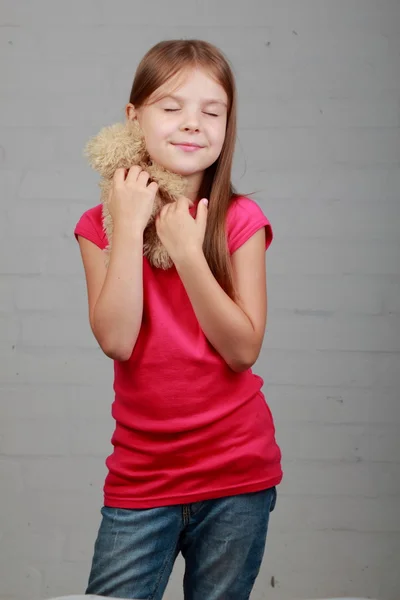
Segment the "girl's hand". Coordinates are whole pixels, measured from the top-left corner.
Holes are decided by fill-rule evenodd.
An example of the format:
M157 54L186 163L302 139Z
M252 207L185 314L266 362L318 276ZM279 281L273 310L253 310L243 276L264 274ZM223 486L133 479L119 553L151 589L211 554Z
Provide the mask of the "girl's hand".
M148 185L149 178L149 174L138 166L132 166L126 174L127 169L121 168L117 169L114 175L108 203L109 211L115 225L117 226L123 223L142 233L146 226L152 213L154 202L158 189L158 184L153 182Z
M176 202L165 205L161 210L156 220L156 224L157 234L172 260L175 264L180 261L185 260L194 254L202 253L207 220L207 205L208 201L205 198L198 203L196 218L193 218L188 209L192 203L187 197L181 196Z

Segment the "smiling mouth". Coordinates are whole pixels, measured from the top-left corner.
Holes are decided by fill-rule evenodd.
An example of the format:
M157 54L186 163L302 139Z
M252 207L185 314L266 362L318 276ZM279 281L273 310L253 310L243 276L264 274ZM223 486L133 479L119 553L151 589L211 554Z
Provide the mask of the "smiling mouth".
M177 143L172 143L172 145L185 151L190 152L196 151L202 149L203 147L196 144L187 143L175 144Z

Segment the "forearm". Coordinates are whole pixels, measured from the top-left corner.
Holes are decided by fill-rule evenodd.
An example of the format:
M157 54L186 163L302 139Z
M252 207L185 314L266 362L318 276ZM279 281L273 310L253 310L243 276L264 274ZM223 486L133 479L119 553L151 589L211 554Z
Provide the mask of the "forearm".
M206 337L212 345L234 371L241 372L252 366L257 358L260 350L261 343L250 319L240 307L223 290L214 277L203 254L199 254L183 260L175 265L188 295L199 323Z
M113 235L113 241L107 273L103 287L94 309L93 322L93 329L96 337L105 353L116 360L126 360L130 357L138 336L142 320L143 306L143 234L123 225L115 225Z

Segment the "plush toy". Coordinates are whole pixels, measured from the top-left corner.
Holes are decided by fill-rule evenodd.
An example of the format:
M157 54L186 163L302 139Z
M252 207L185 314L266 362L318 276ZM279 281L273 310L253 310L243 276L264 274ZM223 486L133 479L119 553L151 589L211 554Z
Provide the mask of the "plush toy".
M108 208L108 202L113 176L117 168L129 168L134 165L139 165L150 174L150 181L155 181L159 186L152 214L144 232L144 241L143 252L153 266L158 268L167 269L172 266L172 262L157 234L155 224L155 218L165 203L173 202L185 192L186 182L184 178L163 168L153 162L147 152L143 133L137 121L128 120L125 124L120 123L104 128L88 142L85 148L85 154L88 158L90 164L101 176L100 183L103 221L103 225L108 241L106 263L112 244L113 223Z

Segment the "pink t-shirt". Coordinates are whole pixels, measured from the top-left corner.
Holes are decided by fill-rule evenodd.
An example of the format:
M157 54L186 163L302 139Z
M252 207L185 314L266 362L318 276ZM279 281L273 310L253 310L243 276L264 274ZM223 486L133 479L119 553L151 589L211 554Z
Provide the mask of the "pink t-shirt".
M199 325L184 287L174 267L166 271L154 268L143 258L144 305L142 326L130 360L124 362L114 361L114 400L111 412L117 424L112 439L114 451L107 459L108 474L104 485L104 504L111 507L128 508L146 508L194 502L213 498L258 491L277 485L282 479L280 450L275 440L275 430L272 416L261 390L264 381L250 369L242 373L234 373L209 343ZM269 222L257 204L249 198L241 197L232 202L228 213L227 228L229 250L232 254L259 229L265 227L267 249L272 239L272 230ZM106 248L107 241L102 224L101 204L83 213L75 229L75 235L85 237L101 248Z

